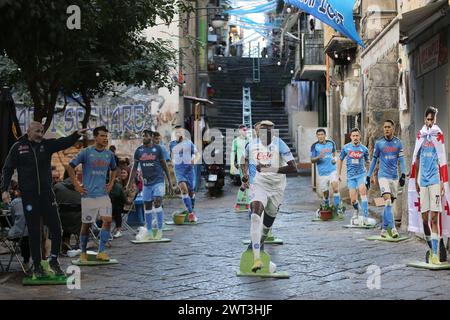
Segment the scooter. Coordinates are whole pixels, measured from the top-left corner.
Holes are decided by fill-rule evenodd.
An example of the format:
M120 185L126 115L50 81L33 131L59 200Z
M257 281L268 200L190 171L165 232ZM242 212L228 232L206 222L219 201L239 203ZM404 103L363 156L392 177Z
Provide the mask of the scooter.
M213 164L210 164L206 166L206 188L211 192L216 192L221 191L225 183L225 168L224 164L222 164L214 162ZM221 150L213 149L211 153L217 155L221 152L219 151Z

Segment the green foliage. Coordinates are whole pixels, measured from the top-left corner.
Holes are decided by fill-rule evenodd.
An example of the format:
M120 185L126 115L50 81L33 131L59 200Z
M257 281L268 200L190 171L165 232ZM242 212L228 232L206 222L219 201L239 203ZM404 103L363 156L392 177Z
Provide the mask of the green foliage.
M50 125L58 95L62 92L67 95L78 94L89 100L95 95L101 95L111 91L115 84L173 88L174 84L172 77L176 60L176 53L169 43L158 39L147 40L142 31L159 23L169 24L179 11L185 12L192 9L183 2L176 0L123 0L119 1L105 0L60 0L56 1L0 0L0 53L4 53L10 61L6 63L4 58L0 59L0 81L12 85L25 84L35 107L35 120L40 121L43 117L47 117L46 127ZM66 8L71 5L78 5L81 11L81 30L69 30L66 24L69 15Z

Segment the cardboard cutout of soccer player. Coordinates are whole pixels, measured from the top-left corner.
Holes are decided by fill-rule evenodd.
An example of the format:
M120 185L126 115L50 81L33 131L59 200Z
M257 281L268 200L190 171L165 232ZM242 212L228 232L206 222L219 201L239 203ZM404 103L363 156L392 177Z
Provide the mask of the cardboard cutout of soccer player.
M134 163L131 175L130 181L134 181L135 175L139 165L141 171L144 184L143 191L143 197L146 225L147 229L145 233L140 233L136 236L136 240L140 241L157 240L162 240L162 236L164 220L164 213L162 204L165 193L165 182L164 173L168 180L168 185L169 193L172 194L172 185L169 170L165 160L166 156L163 149L159 144L160 136L159 132L152 132L148 130L144 130L142 136L143 140L143 144L136 149L134 156ZM156 215L156 235L153 234L153 216Z
M274 124L270 120L266 120L259 123L257 133L257 137L247 145L245 155L245 162L242 166L244 181L249 181L250 185L251 223L250 229L251 245L253 252L253 264L251 270L256 272L264 267L261 257L261 246L270 231L282 202L286 185L286 174L297 172L296 164L293 156L289 148L283 140L273 135Z
M232 143L232 149L230 157L230 174L235 175L239 174L241 182L243 178L243 174L241 162L245 153L245 148L249 140L247 136L248 128L243 124L239 126L239 136L234 139ZM249 209L248 188L245 187L245 184L241 184L240 188L239 188L235 206L235 212L247 211Z
M399 234L395 226L394 217L392 207L394 201L397 197L398 191L398 186L403 187L405 183L406 171L403 150L403 145L399 138L394 136L395 124L393 120L386 120L383 125L384 137L376 141L371 164L366 180L366 184L369 190L371 184L375 182L373 174L377 164L379 161L378 179L381 195L385 201L385 207L383 213L383 222L380 236L385 239L388 235L388 230L390 230L392 238L398 238ZM398 175L398 164L400 163L401 176Z
M182 195L182 199L188 213L188 219L189 223L193 223L197 222L197 217L194 212L195 200L194 186L195 180L194 166L200 156L201 156L197 150L196 146L186 136L185 130L180 126L175 126L175 140L171 141L169 145L172 164L173 162L175 176Z
M110 259L106 252L106 245L110 238L110 231L112 219L112 206L109 194L113 186L117 171L117 166L114 154L107 148L108 144L108 130L104 125L93 129L94 145L81 150L73 160L71 160L67 169L75 188L82 196L81 204L82 210L82 225L80 235L80 239L81 253L79 262L83 264L88 262L87 246L88 242L89 234L92 223L96 223L97 217L100 216L102 223L102 227L99 237L100 238L98 252L95 258L101 262L108 262ZM81 163L83 172L82 179L82 184L78 181L74 169ZM109 170L109 179L107 183L107 174Z
M436 123L436 119L438 112L437 108L432 107L428 107L425 113L425 124L422 129L418 133L412 160L412 166L408 190L409 220L408 230L417 233L425 234L425 238L429 247L429 250L426 255L426 262L435 265L439 265L443 263L447 263L447 258L446 249L442 238L444 235L448 237L450 233L450 211L449 207L450 201L450 193L448 181L448 174L444 135L442 131ZM442 215L443 210L447 213Z
M347 158L347 183L350 195L351 203L354 209L351 221L351 225L365 226L369 226L368 211L368 206L367 191L365 183L366 181L366 168L369 164L369 153L367 147L361 144L361 134L358 128L351 129L351 142L347 144L342 148L340 157L338 163L338 167L339 181L341 181L342 164L345 158ZM358 191L360 195L362 203L363 214L361 218L359 216L359 212Z
M319 179L319 185L320 191L323 195L322 204L323 207L330 207L330 194L329 196L330 187L333 191L333 195L334 207L339 218L343 215L341 204L341 200L339 190L339 179L336 166L337 161L335 144L332 140L328 140L327 138L325 129L319 128L316 132L317 141L311 147L311 162L317 164Z

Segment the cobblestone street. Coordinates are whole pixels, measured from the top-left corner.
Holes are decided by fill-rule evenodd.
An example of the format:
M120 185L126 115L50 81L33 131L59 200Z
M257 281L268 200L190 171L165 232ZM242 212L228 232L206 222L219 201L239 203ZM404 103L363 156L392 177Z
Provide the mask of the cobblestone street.
M245 247L241 241L249 238L249 222L247 214L235 214L232 209L237 188L227 184L223 195L214 199L208 198L203 191L197 194L197 213L202 223L195 226L174 226L174 230L164 234L173 240L169 243L133 245L130 241L133 236L129 233L113 242L110 251L111 256L118 259L120 264L96 267L81 267L81 290L70 290L65 286L25 287L21 285L21 272L16 272L0 275L0 299L198 299L202 300L221 299L447 299L450 286L450 271L430 271L406 267L407 262L423 258L426 248L424 243L414 239L398 243L383 243L366 241L365 237L379 233L378 229L371 230L343 229L344 222L313 223L311 219L319 200L311 190L309 177L289 178L283 206L274 226L274 235L284 240L285 244L280 246L265 246L280 271L289 271L290 279L238 278L235 273L239 266L239 258ZM372 265L381 267L381 289L369 290L367 268ZM166 219L171 212L182 205L181 199L166 200ZM71 258L61 258L63 266L69 265ZM18 271L18 265L14 262L13 270ZM346 222L350 218L347 211Z

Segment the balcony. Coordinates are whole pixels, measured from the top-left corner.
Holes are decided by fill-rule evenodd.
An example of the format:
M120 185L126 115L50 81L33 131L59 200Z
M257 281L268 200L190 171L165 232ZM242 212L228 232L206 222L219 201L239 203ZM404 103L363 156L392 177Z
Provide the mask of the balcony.
M354 57L356 53L357 48L357 44L353 41L339 33L330 28L327 28L325 39L325 53L333 60L336 65L344 65L349 64L351 60L348 60L348 57Z
M323 75L325 74L326 70L324 52L324 35L322 30L315 30L314 32L309 34L305 32L302 36L302 44L300 48L301 52L300 54L299 77L297 77L301 80L310 80L315 81L320 80Z

